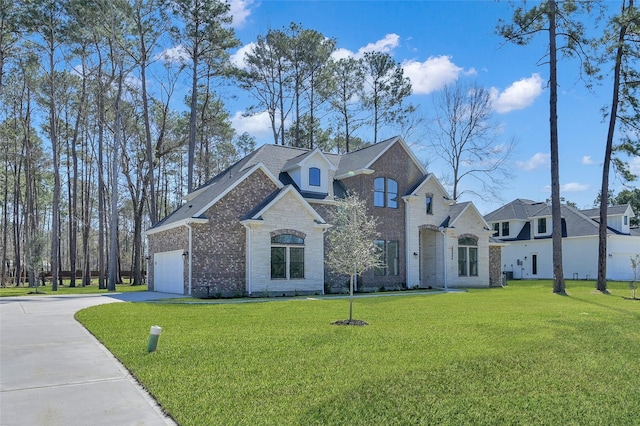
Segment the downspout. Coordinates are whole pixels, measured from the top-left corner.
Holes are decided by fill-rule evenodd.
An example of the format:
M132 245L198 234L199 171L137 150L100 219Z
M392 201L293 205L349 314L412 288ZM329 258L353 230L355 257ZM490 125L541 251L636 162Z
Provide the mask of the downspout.
M193 246L192 233L193 235L191 224L187 220L186 225L188 229L188 246L189 244L188 251L188 295L192 295L192 263L193 249L192 251Z
M252 251L252 230L250 224L243 224L247 230L246 237L246 267L245 271L246 285L247 295L251 297L252 291L252 257L251 255Z
M443 237L442 243L443 241L443 265L444 271L443 269L444 283L444 289L448 291L447 278L447 250L446 243L445 228L443 227L439 227L438 230L442 235Z
M410 266L410 262L412 254L409 249L411 236L410 227L409 197L402 197L405 204L405 263L405 281L407 289L412 287L409 282ZM418 278L418 284L420 284L420 275ZM418 229L418 239L420 238L420 234Z

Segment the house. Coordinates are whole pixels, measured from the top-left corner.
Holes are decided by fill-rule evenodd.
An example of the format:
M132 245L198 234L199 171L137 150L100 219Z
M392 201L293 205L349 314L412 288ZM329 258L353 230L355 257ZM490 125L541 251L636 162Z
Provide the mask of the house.
M494 232L494 238L507 244L502 248L503 269L511 277L518 279L553 279L552 250L552 223L551 206L546 203L523 199L517 199L484 216ZM561 208L562 224L563 269L566 279L597 279L599 218L599 209L579 210L564 204ZM630 266L630 258L640 253L640 230L631 228L630 221L635 215L630 205L608 207L607 226L607 280L633 280L633 272Z
M324 265L325 234L330 227L329 214L335 199L352 192L367 202L369 214L378 218L380 239L375 242L381 250L386 267L364 273L359 282L361 291L408 287L484 287L500 283L500 242L489 243L490 228L472 203L454 203L437 179L426 171L402 139L396 137L356 151L341 155L278 145L263 145L185 197L184 204L146 232L150 257L149 286L151 290L196 295L230 296L276 294L322 294L327 290L345 285L349 278L333 275Z

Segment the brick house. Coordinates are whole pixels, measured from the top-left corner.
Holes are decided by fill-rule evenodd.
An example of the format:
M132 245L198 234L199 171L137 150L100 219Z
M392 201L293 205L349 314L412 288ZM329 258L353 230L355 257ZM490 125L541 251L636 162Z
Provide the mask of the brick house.
M500 244L490 244L491 229L472 203L454 203L435 177L427 172L401 138L396 137L356 151L341 155L324 153L320 151L273 145L262 146L185 197L185 204L146 232L149 244L149 290L197 295L232 296L274 294L322 294L327 289L343 286L349 278L332 275L324 266L325 233L331 224L327 222L334 198L353 192L366 201L369 214L378 218L380 237L376 242L385 261L385 267L366 272L359 281L360 290L376 290L381 288L486 287L500 282Z

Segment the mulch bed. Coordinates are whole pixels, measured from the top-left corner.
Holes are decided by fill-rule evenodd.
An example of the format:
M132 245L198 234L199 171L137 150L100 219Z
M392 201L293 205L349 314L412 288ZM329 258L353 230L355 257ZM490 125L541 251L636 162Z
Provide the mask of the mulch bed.
M361 326L365 326L369 324L365 321L361 320L341 320L330 323L333 325L346 325Z

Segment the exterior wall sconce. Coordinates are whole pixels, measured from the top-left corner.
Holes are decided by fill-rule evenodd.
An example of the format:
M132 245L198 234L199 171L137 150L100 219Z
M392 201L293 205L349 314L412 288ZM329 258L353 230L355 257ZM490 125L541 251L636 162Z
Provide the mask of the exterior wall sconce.
M417 257L419 255L417 254L419 253L415 252L413 253L414 257Z
M186 258L188 255L188 251L183 251L182 255L183 259L187 259Z
M527 260L527 256L525 256L524 258L525 262Z

